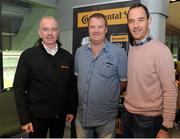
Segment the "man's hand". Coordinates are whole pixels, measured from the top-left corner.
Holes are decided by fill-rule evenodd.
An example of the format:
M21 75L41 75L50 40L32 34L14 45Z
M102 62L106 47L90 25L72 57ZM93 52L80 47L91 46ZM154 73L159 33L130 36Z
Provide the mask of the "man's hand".
M22 125L21 128L23 130L27 133L34 132L32 123L27 123L26 125Z
M127 81L120 81L120 86L121 90L125 89L127 85Z
M170 137L169 133L161 129L160 129L156 136L156 138L170 138Z
M72 121L74 118L73 114L67 114L66 119L67 122L72 122Z

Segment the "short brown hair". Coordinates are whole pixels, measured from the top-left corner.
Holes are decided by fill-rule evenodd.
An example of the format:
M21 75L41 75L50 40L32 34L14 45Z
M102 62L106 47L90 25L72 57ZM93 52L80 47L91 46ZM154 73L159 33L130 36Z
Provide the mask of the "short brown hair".
M88 25L89 27L89 22L91 18L95 17L96 18L100 18L104 19L106 28L108 25L107 20L104 14L98 13L94 13L96 14L92 14L89 18L88 21Z

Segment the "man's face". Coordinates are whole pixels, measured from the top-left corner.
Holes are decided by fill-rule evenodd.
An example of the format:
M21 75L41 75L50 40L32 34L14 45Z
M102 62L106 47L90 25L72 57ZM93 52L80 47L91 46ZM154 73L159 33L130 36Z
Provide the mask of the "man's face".
M89 22L89 26L88 27L89 31L89 35L91 43L99 45L97 44L99 44L103 42L105 38L105 34L107 33L107 27L105 26L105 22L103 18L100 18L92 17Z
M131 34L135 40L141 40L148 36L149 34L148 27L149 29L150 21L150 17L148 20L146 14L143 8L141 7L136 7L138 8L134 8L129 11L128 18L128 26Z
M56 44L56 40L58 39L59 33L58 25L56 21L54 20L56 19L50 18L46 18L42 19L40 23L39 33L40 39L41 37L43 41L46 46L49 47Z

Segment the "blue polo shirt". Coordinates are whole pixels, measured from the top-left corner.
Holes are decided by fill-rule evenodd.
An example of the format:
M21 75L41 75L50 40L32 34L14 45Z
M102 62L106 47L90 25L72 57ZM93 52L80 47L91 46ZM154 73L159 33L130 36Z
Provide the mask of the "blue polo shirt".
M100 54L94 59L92 52L91 47L87 44L78 48L76 52L75 59L75 74L77 75L78 83L78 95L79 99L78 106L78 115L83 127L88 127L99 126L103 125L112 119L116 117L117 113L120 94L120 81L126 81L127 77L127 56L125 50L106 40L105 45Z

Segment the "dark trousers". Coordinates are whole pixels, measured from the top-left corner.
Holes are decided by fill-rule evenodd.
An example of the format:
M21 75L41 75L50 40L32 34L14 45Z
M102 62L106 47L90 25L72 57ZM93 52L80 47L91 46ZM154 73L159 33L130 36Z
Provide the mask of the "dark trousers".
M161 127L162 121L162 116L146 116L135 114L133 114L124 109L124 111L122 113L122 118L123 136L125 138L155 138L157 134Z
M33 133L29 133L29 137L32 138L45 138L47 137L48 129L49 131L49 137L52 138L63 138L65 126L65 117L61 118L45 119L32 119L32 123L33 125L34 131Z

